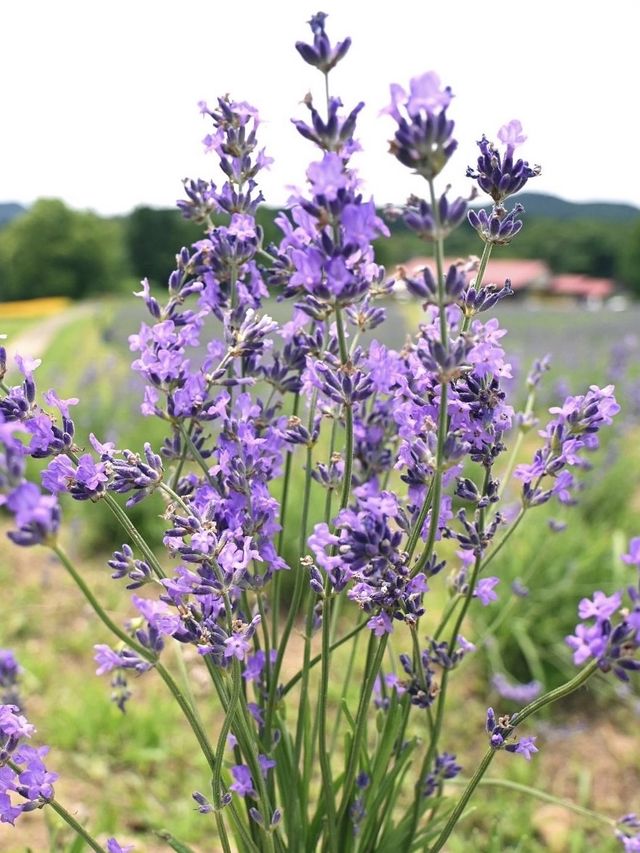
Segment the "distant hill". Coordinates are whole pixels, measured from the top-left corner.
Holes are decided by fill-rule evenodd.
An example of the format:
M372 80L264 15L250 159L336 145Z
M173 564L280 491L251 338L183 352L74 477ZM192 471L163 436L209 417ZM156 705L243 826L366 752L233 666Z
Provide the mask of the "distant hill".
M520 193L508 200L523 203L528 218L537 217L558 220L586 219L613 222L628 222L640 217L640 208L628 204L612 202L571 202L551 195L536 193ZM12 202L0 203L0 228L16 217L26 212L27 208L20 204ZM264 207L262 217L266 221L272 220L278 210Z
M640 209L629 204L609 202L570 202L550 195L534 193L519 193L509 201L520 202L524 207L528 218L537 217L543 217L558 220L583 219L617 222L626 222L640 217Z
M26 208L17 203L8 202L6 203L0 203L0 227L6 224L16 217L26 212Z

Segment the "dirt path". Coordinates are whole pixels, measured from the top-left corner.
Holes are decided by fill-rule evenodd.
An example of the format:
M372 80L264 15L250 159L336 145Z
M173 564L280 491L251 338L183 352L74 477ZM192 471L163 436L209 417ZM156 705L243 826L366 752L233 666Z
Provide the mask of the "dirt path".
M35 323L14 337L10 337L4 344L7 351L7 363L10 370L14 367L16 352L24 357L35 358L41 358L54 338L59 334L64 332L64 328L77 319L97 314L99 310L99 303L88 301L76 304L65 310Z

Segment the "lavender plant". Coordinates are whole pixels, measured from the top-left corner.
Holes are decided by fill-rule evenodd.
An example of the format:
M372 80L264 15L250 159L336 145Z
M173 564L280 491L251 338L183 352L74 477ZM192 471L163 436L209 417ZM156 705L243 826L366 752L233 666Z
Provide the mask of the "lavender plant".
M364 198L352 159L360 147L354 135L362 102L349 109L331 92L330 72L348 53L350 39L332 45L321 12L311 19L313 42L296 44L300 56L324 76L325 104L306 97L307 117L293 122L300 135L314 146L306 184L278 217L280 244L265 246L254 215L263 198L256 179L271 161L259 144L257 109L226 96L200 108L213 127L204 144L218 159L224 182L186 181L182 215L203 225L203 239L179 251L163 302L145 280L139 293L151 317L130 340L135 370L146 380L141 415L162 420L167 436L161 447L120 448L91 434L88 444L76 436L70 400L48 390L40 405L34 377L39 362L18 357L21 382L8 384L5 352L0 347L0 503L14 519L9 538L20 547L43 546L53 551L115 641L94 647L98 674L110 675L114 701L125 711L131 676L160 677L178 704L210 771L192 796L222 851L339 851L442 850L489 765L501 751L529 760L538 750L528 720L539 710L581 688L597 671L625 680L640 667L640 588L631 581L625 610L621 592L597 592L579 603L580 622L567 641L579 671L567 684L541 695L539 685L501 687L521 708L510 715L487 709L485 754L458 796L447 783L463 772L456 756L461 734L446 727L450 680L476 647L465 635L467 613L497 601L500 579L489 574L490 565L531 511L551 500L571 504L579 470L618 410L613 387L593 387L551 409L530 463L519 463L522 439L536 426L535 394L546 363L533 367L525 411L516 414L502 386L511 373L497 320L479 318L512 293L509 283L483 281L490 253L520 232L522 207L508 200L540 171L515 155L526 139L517 120L498 131L499 146L482 136L477 164L466 173L491 200L490 210L472 210L436 185L457 145L450 110L452 94L433 71L391 88L392 155L415 174L427 197L412 196L403 212L405 223L433 247L434 264L415 277L390 277L376 262L372 241L389 234L371 199ZM102 844L59 803L53 791L57 775L45 767L46 748L26 745L35 730L22 713L16 687L19 668L10 652L0 653L0 820L14 823L24 811L50 806L97 852L126 850L112 837ZM62 545L60 498L106 504L123 530L108 562L114 581L131 590L136 615L122 626L111 618ZM224 720L214 739L165 659L170 642L195 648ZM415 333L393 350L372 338L398 285L423 303L423 319ZM483 243L482 258L444 268L444 239L467 217ZM127 509L143 501L154 501L166 520L163 552L157 554L130 520ZM612 824L626 850L638 849L638 820L631 814ZM271 295L293 305L289 322L279 326L262 308ZM429 604L429 589L441 583L449 592L443 613ZM519 505L514 514L504 495L512 474L519 485ZM39 484L26 476L28 458L44 460ZM625 562L640 567L640 540L634 538ZM295 524L297 552L285 557L286 533ZM219 337L202 337L209 317L219 323ZM291 651L299 623L304 640Z

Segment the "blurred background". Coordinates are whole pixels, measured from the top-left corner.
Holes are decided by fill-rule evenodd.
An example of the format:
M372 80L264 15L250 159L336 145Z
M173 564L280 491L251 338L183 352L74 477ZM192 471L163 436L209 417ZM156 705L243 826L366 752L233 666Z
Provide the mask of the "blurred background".
M494 565L502 580L503 610L476 608L466 635L481 641L452 713L460 725L448 744L469 771L483 747L481 728L486 704L516 710L491 684L496 673L517 684L537 680L550 689L575 671L562 637L574 629L577 601L597 588L610 592L636 580L619 560L630 536L640 535L640 187L636 166L635 58L640 9L635 0L594 3L521 2L499 11L470 2L378 4L329 0L320 7L300 2L224 4L195 0L99 4L30 2L0 8L3 33L0 156L0 334L6 334L8 353L42 358L38 386L81 398L74 412L80 443L90 432L136 450L164 438L164 425L138 416L142 387L129 367L128 338L145 318L144 306L131 295L145 276L160 297L178 250L201 237L200 228L182 219L175 207L185 177L217 178L215 155L204 155L201 140L210 130L196 103L227 93L259 107L263 143L275 162L261 183L266 201L257 214L268 244L279 239L274 217L317 154L289 123L307 112L301 102L309 91L322 103L320 76L298 58L293 43L310 38L306 20L322 7L331 39L354 38L350 53L331 77L331 89L348 107L366 101L357 126L364 151L353 160L382 213L424 188L386 153L392 122L379 111L389 102L388 85L434 69L457 96L451 108L461 144L444 174L455 194L469 194L465 170L476 158L475 141L517 117L529 136L520 153L543 171L516 200L525 205L524 228L510 247L497 247L486 277L498 284L511 277L516 296L497 307L515 374L509 390L521 406L532 360L550 353L552 366L540 389L538 413L591 385L613 382L623 410L602 444L575 507L538 509ZM149 679L140 683L125 717L109 701L109 684L93 676L92 644L107 640L45 551L19 551L0 539L0 648L15 648L23 662L26 706L62 777L56 789L99 832L113 832L149 851L168 849L151 832L168 826L197 850L208 851L209 822L190 808L190 791L206 786L206 776L173 709ZM638 705L634 693L601 681L536 724L542 750L530 765L502 762L510 780L536 786L613 817L639 809ZM487 791L450 851L571 851L618 849L608 830L558 806L495 787ZM111 581L105 562L122 537L102 506L67 506L69 548L120 620L129 615L126 592ZM413 270L428 261L429 247L393 220L391 238L376 246L379 261L393 276L398 264ZM41 813L24 817L25 830L0 827L0 850L68 849ZM389 301L385 343L399 344L421 319L420 307L400 295ZM157 546L162 534L161 506L150 500L135 508L133 519ZM448 258L480 254L483 246L466 223L447 241ZM194 666L195 690L207 708L208 693ZM471 718L478 719L478 740L463 741ZM283 321L290 308L274 301L267 310ZM524 598L507 592L516 579L529 590ZM535 433L522 444L523 461L534 451ZM435 610L447 598L444 584L434 594ZM204 716L214 726L217 711L209 707Z

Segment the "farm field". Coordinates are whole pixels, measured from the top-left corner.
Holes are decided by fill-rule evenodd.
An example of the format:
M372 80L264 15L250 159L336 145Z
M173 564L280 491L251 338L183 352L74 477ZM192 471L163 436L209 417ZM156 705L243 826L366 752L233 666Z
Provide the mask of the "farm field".
M575 626L577 601L600 584L606 592L623 585L626 569L619 561L630 536L640 535L640 308L615 313L543 309L531 311L518 304L500 308L495 314L509 331L504 347L514 355L514 386L521 389L532 359L551 353L553 367L543 381L538 414L568 393L583 393L586 384L616 382L623 408L617 425L596 456L577 507L559 512L542 506L516 535L508 558L496 558L495 574L502 578L499 593L511 599L500 624L492 624L491 608L474 611L467 632L472 637L492 636L466 664L469 676L456 685L452 730L470 733L458 755L467 779L484 749L483 724L486 705L504 702L488 684L497 671L520 683L536 679L551 688L574 669L562 637ZM3 591L0 648L17 648L24 668L23 691L28 712L42 740L53 747L48 762L61 775L55 791L103 837L120 828L119 839L150 853L170 849L159 834L168 829L197 853L210 853L213 816L198 813L190 794L207 788L207 773L174 706L151 675L132 681L134 695L124 716L110 700L108 679L95 677L92 645L108 639L65 575L43 549L15 549L3 536L0 542L0 587ZM515 851L520 853L614 851L620 846L591 811L614 818L639 809L640 747L636 736L640 706L620 688L613 713L601 700L616 688L602 679L532 724L541 750L529 764L500 754L500 786L488 781L446 849L452 853ZM35 348L22 354L44 358L36 376L41 391L54 386L61 396L77 395L82 399L74 414L80 444L89 432L139 451L146 440L158 445L164 436L161 423L134 418L143 384L130 371L127 338L146 317L140 302L132 298L90 303L82 313L59 314L54 330L45 318L0 320L0 329ZM109 578L107 542L120 543L101 506L73 505L72 533L64 543L117 622L131 615L125 586ZM72 851L71 841L49 816L37 811L22 818L18 831L0 824L0 849L19 853L31 849ZM188 669L207 729L215 733L221 718L207 680L200 673L198 657L172 651L167 662L178 679ZM419 319L419 308L408 302L389 303L389 319L376 336L384 342L398 342ZM162 503L138 509L137 520L153 541L160 541ZM446 572L434 580L427 604L435 619L447 601ZM526 583L530 595L520 599L508 590L514 579ZM277 320L286 318L289 308L275 302L267 309ZM296 647L285 665L285 677L297 672ZM341 616L346 631L358 617L355 607ZM548 797L577 801L582 816ZM539 788L539 800L523 793L517 785ZM566 531L551 533L549 520L567 523ZM343 684L332 684L330 698L337 703ZM528 438L521 449L522 462L530 457L531 443ZM136 424L116 433L114 424Z

